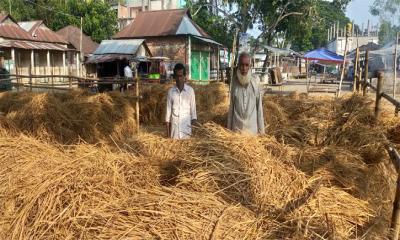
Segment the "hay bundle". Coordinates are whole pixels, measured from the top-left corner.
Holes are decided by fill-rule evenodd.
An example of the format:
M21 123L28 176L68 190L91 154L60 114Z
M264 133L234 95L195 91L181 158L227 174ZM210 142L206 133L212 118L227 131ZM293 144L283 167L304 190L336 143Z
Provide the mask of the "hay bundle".
M196 140L197 144L196 149L191 150L199 155L190 158L191 169L197 169L202 171L197 172L189 171L192 176L194 175L202 179L206 180L206 182L196 182L195 185L200 186L214 186L211 190L216 190L230 201L242 203L252 208L267 212L273 212L280 208L287 202L301 195L302 189L306 188L306 177L292 166L284 164L272 155L265 147L260 139L249 136L245 136L232 133L215 124L206 124L200 138ZM273 141L268 147L272 148ZM208 178L212 175L212 180Z
M265 97L263 101L266 130L268 134L274 135L278 139L290 143L300 145L308 145L306 144L316 145L325 140L326 134L325 136L326 130L329 126L329 121L327 120L332 114L332 103L331 99L325 98L309 98L295 94L288 97Z
M202 85L191 85L194 89L196 97L196 105L198 117L200 122L216 121L222 123L225 121L228 107L228 88L225 84L219 83L214 84ZM165 122L166 99L168 91L174 85L151 85L142 87L141 92L143 99L141 102L140 112L141 118L141 122L147 125L158 125Z
M400 144L400 123L392 127L388 130L388 137L390 140L391 141L396 144Z
M332 125L328 130L328 136L325 142L326 145L335 145L353 149L351 150L361 155L366 163L377 163L383 160L386 155L385 146L387 142L384 128L375 124L374 117L370 106L371 102L367 99L361 97L357 95L352 95L350 98L341 100L337 107L336 114Z
M1 153L0 168L0 238L7 239L108 239L113 238L150 239L154 238L171 239L261 239L263 234L260 228L262 223L251 211L240 206L229 204L212 194L200 193L159 186L157 170L145 160L126 153L114 153L105 147L81 145L68 149L48 145L27 137L12 137L2 136L0 140Z
M168 91L173 85L170 84L166 85L160 85L145 85L140 89L140 93L142 97L142 101L140 103L140 120L144 125L159 124L165 122L165 115L167 96Z
M109 136L118 139L126 138L134 134L136 123L135 119L134 100L131 100L116 93L92 95L82 91L72 91L67 93L59 93L55 94L45 93L5 93L0 96L0 111L5 112L5 118L12 122L20 132L35 136L43 139L55 141L68 144L79 142L81 140L92 143L104 140L110 140Z
M369 223L369 219L373 217L373 213L368 202L358 199L347 193L341 189L322 187L314 191L312 195L305 204L286 216L287 221L284 227L280 230L280 236L284 239L289 239L301 237L304 239L354 239L361 236L363 227Z

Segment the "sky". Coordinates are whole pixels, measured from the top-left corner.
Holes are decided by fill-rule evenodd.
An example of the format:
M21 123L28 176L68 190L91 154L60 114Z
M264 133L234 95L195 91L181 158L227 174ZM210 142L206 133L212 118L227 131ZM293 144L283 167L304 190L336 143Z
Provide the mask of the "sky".
M372 25L377 25L375 24L379 23L379 18L370 14L369 9L375 0L352 0L349 4L346 10L346 16L352 21L354 20L355 24L359 25L361 27L364 22L364 24L365 28L367 26L368 20L370 20ZM261 32L256 29L252 29L254 30L249 30L248 33L253 36L257 37L260 33Z
M364 23L364 26L366 26L369 18L370 22L375 25L379 22L379 18L371 15L369 11L369 7L373 4L374 0L352 0L348 6L346 12L346 16L350 18L350 20L354 20L355 23L360 26Z

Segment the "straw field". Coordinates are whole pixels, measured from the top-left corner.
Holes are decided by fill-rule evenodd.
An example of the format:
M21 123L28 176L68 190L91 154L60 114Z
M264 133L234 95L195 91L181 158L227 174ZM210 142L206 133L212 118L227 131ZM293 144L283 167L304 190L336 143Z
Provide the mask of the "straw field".
M396 176L383 147L390 141L395 142L398 121L389 111L384 114L383 124L374 122L371 101L356 95L335 99L294 94L287 97L265 97L264 104L267 135L254 137L232 133L224 128L228 101L226 86L215 85L195 87L199 120L204 123L195 130L195 136L189 141L172 141L163 137L161 132L143 132L135 135L134 101L128 97L115 94L90 95L81 91L64 94L35 94L25 93L0 95L0 175L0 239L383 239L387 238ZM167 86L144 87L140 124L145 125L162 124Z

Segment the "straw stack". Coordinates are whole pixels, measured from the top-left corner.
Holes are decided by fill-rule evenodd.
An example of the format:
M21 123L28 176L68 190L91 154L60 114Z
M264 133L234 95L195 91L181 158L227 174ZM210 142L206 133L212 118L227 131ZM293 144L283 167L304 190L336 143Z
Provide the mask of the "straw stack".
M70 144L82 141L90 143L95 143L100 141L109 140L111 135L115 140L134 135L136 123L135 118L134 101L117 93L93 95L83 91L71 91L73 92L52 94L50 93L5 93L0 95L0 112L5 112L5 119L12 122L19 131L42 139L54 141L65 144Z

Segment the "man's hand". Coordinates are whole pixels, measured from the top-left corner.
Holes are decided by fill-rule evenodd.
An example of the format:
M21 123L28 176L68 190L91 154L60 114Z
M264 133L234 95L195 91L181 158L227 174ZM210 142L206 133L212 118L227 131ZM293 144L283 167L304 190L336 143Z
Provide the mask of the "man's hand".
M194 119L192 120L191 121L191 125L195 127L198 127L202 125L196 120L198 119Z

